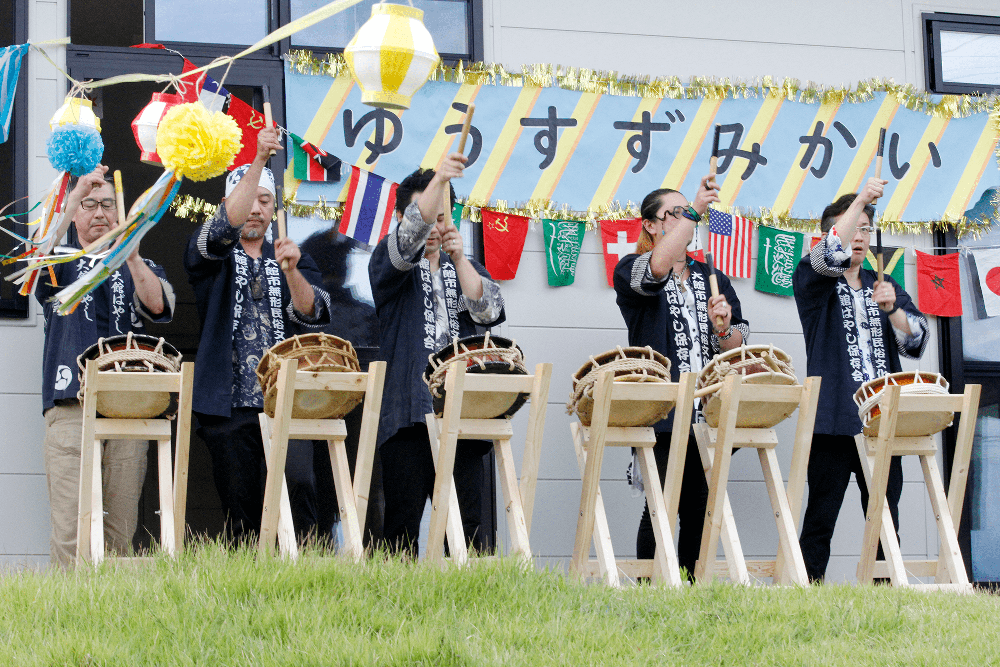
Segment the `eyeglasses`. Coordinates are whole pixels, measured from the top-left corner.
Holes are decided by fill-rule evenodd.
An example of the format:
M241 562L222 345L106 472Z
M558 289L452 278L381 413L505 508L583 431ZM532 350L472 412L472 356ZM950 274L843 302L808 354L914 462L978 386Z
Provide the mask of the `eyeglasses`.
M96 210L99 204L103 210L107 211L116 210L116 201L112 198L106 198L101 200L97 200L92 198L86 198L81 201L81 205L85 210L92 211Z
M863 235L869 236L873 230L873 227L869 226L859 226L855 229Z
M685 205L683 206L676 206L671 209L665 210L663 216L653 216L658 220L665 223L668 215L679 221L683 217L688 217L684 215L687 212L690 205Z

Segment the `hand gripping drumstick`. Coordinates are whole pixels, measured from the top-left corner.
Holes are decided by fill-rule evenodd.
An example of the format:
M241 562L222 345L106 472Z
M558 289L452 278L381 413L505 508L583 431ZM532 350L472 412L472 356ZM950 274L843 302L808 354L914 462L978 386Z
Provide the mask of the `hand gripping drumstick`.
M280 188L276 188L275 204L276 208L277 224L277 234L279 239L285 238L287 234L285 216L285 212L283 208L282 192ZM288 270L288 260L284 258L281 262L281 268L284 272Z
M470 103L465 114L463 125L459 139L457 152L464 153L465 145L471 125L472 119L475 109L475 104ZM446 222L451 219L451 208L450 187L446 186L443 196L443 209Z
M705 252L705 260L709 270L709 283L712 297L720 296L717 279L717 278L714 272L714 267L713 256L711 252ZM716 326L721 330L724 324L724 319L720 316L716 316Z
M883 281L884 273L884 259L881 235L881 229L880 225L876 229L876 249L878 276L878 282ZM881 179L881 169L883 157L886 128L880 128L879 139L875 167L875 179ZM872 201L873 207L877 200Z

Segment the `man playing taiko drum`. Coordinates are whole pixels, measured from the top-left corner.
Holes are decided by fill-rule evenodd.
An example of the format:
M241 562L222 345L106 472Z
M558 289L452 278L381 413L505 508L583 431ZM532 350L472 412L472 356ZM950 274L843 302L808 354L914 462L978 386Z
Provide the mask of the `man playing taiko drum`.
M206 442L213 462L213 475L226 517L227 536L234 540L255 539L259 531L262 513L263 446L258 417L264 406L262 391L255 372L260 359L273 345L293 335L321 329L331 321L330 302L316 264L288 237L270 241L264 238L275 210L276 187L272 173L265 166L272 149L281 149L275 129L266 127L259 134L254 162L234 169L226 178L226 197L214 216L194 231L183 261L195 294L202 327L195 368L193 404L200 437ZM315 466L330 466L325 447L314 447L311 441L291 440L287 454L286 473L295 531L301 537L314 529L320 538L332 537L333 517L322 521L317 507Z
M477 326L490 327L505 321L504 306L499 287L481 265L465 257L461 234L448 215L441 215L445 192L450 192L449 203L455 203L450 179L462 176L466 156L454 152L444 159L439 171L416 171L398 185L396 207L399 226L377 244L368 269L379 323L379 358L387 362L386 389L382 402L378 439L382 467L385 504L383 537L388 549L417 556L419 527L426 500L433 491L435 472L424 415L432 411L432 397L422 378L429 357L457 337L476 335ZM483 457L493 445L489 442L461 440L456 453L454 477L466 539L479 550L491 543L479 530L482 502Z
M44 310L45 326L42 399L46 425L45 459L51 515L50 563L65 568L72 564L76 553L80 464L83 411L77 396L79 389L77 357L103 337L144 332L142 318L159 323L169 322L173 314L175 295L161 267L140 257L136 249L123 266L81 301L74 311L64 316L57 315L52 296L92 267L89 258L54 265L56 284L50 284L46 276L39 280L35 294ZM130 549L137 524L138 502L145 476L148 446L147 440L109 440L103 442L102 477L104 485L105 541L115 553L124 554ZM118 225L127 213L117 209L116 193L106 174L108 167L99 164L95 171L80 177L67 197L66 214L72 217L79 248L90 244Z
M857 479L863 508L867 510L868 493L854 438L863 429L853 397L863 383L901 370L899 355L916 359L923 354L928 338L928 323L906 292L886 274L880 283L876 271L861 268L869 247L874 209L871 202L882 196L886 181L871 177L859 194L845 194L824 210L820 224L824 237L798 265L793 276L794 295L806 343L807 375L822 378L808 470L808 499L799 540L808 575L812 581L823 581L829 560L831 539L852 471ZM900 456L892 458L886 495L894 524L898 533L898 506L903 482ZM851 239L846 249L844 239Z
M712 298L709 288L709 266L687 256L686 248L694 236L697 223L706 212L710 203L719 201L714 176L706 176L701 182L697 196L691 204L679 191L659 188L646 196L641 206L642 228L636 254L627 255L616 266L614 280L617 302L627 326L629 345L650 347L671 359L671 381L677 381L681 372L698 372L717 354L748 342L749 332L748 321L742 318L739 300L728 278L716 270L720 295ZM679 507L678 562L692 576L698 558L707 502L708 489L694 434L689 437ZM662 487L666 475L673 416L654 425L657 442L653 449ZM650 560L655 554L655 538L647 505L640 520L637 541L637 558Z

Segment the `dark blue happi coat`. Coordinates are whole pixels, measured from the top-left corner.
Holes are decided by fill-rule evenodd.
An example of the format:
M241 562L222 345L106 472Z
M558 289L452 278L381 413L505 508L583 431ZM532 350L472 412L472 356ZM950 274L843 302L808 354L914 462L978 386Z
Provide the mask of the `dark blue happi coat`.
M91 269L89 259L80 259L53 266L58 286L50 285L47 271L42 274L35 291L36 298L43 307L45 334L42 382L43 411L53 407L55 400L76 399L79 389L77 357L97 342L98 338L144 332L143 317L159 323L169 322L172 317L171 301L164 292L164 312L154 318L146 312L136 298L133 280L127 265L122 266L82 300L73 312L66 315L58 315L53 297L63 288ZM161 281L166 281L164 269L149 260L143 260Z
M193 401L193 409L200 413L227 417L231 415L233 383L233 326L237 295L236 282L236 267L233 250L239 242L240 229L229 226L225 206L221 204L215 217L196 229L190 238L184 260L185 268L194 291L201 325L201 334L195 366ZM318 320L308 325L298 324L288 316L291 294L283 272L278 271L276 276L280 281L283 333L275 330L276 340L315 330L320 330L331 321L328 298L322 289L316 292L326 299ZM303 252L296 267L314 288L321 288L322 275L311 258ZM262 259L274 262L274 244L265 240L262 246ZM221 238L209 238L205 228L214 224L223 230Z
M433 314L428 322L427 312L434 313L437 306L432 295L425 300L430 283L429 265L426 259L412 264L400 256L396 232L381 239L375 249L368 267L379 326L379 359L388 362L380 417L378 440L379 446L402 428L425 421L425 415L432 411L432 397L422 378L429 356L437 352L437 344L429 331L433 331ZM476 335L478 326L492 327L506 320L503 308L494 321L478 325L468 312L457 278L452 289L457 290L458 298L454 300L456 311L447 313L454 329L451 334L461 337ZM440 252L441 273L454 273L454 266L447 254ZM481 277L490 278L486 269L475 261L469 260Z
M807 376L821 376L820 396L813 433L853 436L861 432L862 426L853 396L865 380L852 369L850 347L858 342L852 339L852 324L845 325L844 310L853 316L853 309L840 296L850 289L844 276L829 276L818 273L813 267L815 251L800 261L793 275L794 296L805 339L807 358ZM901 372L900 355L919 359L928 342L927 322L903 288L886 273L884 279L892 284L896 293L896 304L908 314L918 317L924 331L919 348L908 350L899 346L887 313L880 310L868 296L869 313L878 313L882 355L873 358L877 375ZM862 267L859 274L864 292L870 295L877 280L877 272ZM877 326L873 321L873 333Z

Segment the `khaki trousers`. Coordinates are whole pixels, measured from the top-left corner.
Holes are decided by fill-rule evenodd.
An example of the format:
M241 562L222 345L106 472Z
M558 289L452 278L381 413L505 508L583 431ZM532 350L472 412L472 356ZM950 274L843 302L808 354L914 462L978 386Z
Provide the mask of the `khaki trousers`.
M46 425L44 452L51 515L50 564L66 569L75 562L77 538L83 410L81 405L56 405L44 413ZM107 440L102 442L102 471L105 543L117 554L127 554L131 549L132 541L137 525L138 502L145 477L149 442L145 440Z

